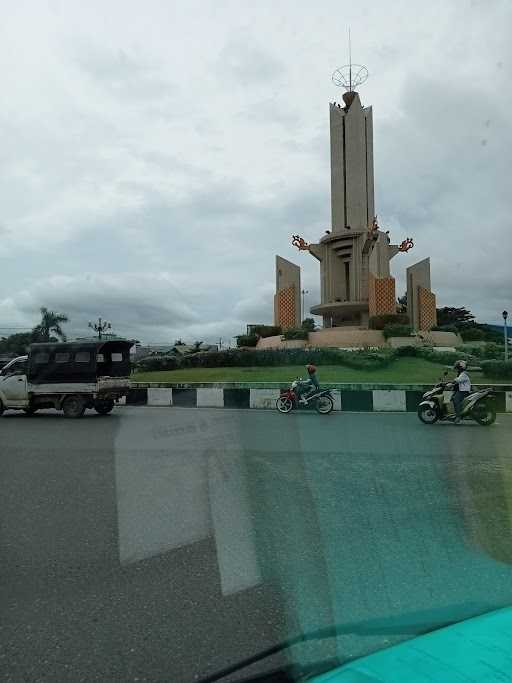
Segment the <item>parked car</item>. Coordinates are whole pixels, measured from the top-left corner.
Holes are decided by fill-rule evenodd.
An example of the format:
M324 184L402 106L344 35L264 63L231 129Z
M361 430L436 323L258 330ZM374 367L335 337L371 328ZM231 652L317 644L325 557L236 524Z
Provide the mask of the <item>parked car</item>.
M80 418L88 407L101 414L109 414L113 408L116 400L127 394L130 383L130 350L132 342L122 340L108 341L59 342L31 344L28 356L17 357L0 370L0 415L7 409L21 410L30 415L43 408L51 408L63 411L66 417Z

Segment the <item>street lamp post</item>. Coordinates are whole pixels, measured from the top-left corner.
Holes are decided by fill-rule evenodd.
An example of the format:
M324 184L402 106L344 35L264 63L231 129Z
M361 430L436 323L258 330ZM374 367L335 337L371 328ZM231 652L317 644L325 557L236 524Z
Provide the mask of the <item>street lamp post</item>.
M302 309L301 324L304 320L305 318L305 295L310 293L309 292L309 291L304 289L303 288L301 292L302 296Z
M98 337L101 341L103 332L111 329L111 323L107 321L103 321L100 316L97 323L88 322L88 327L93 329L98 333Z
M504 321L504 335L505 349L505 353L504 357L506 363L508 360L508 336L507 325L508 311L504 310L502 314Z

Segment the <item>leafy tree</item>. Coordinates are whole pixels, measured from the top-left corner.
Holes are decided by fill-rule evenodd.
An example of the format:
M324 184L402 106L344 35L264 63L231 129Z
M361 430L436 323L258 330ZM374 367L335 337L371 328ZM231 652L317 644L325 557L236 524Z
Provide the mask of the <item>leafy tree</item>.
M66 336L62 329L61 324L69 321L68 315L51 311L44 307L41 307L40 311L41 315L41 321L33 330L34 341L35 340L42 342L49 342L53 333L54 337L66 342Z
M301 329L308 332L311 332L315 330L315 322L313 318L307 318L302 321Z
M193 352L197 352L201 350L201 347L203 343L203 341L195 341L193 344Z
M18 355L25 355L29 346L33 340L33 336L32 332L25 332L23 333L18 333L5 337L0 340L0 353L10 353Z
M463 307L458 308L456 307L445 307L437 309L437 325L440 326L453 325L460 329L475 326L475 318L469 310Z

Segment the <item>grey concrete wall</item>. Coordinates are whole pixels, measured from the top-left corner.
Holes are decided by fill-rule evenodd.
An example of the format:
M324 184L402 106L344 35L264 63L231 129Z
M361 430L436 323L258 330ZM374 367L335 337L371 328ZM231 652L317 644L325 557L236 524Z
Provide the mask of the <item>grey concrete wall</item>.
M344 230L345 226L345 211L344 207L345 203L344 180L344 153L343 146L344 124L344 111L331 103L330 108L330 141L331 163L331 212L332 228L333 232L339 232Z
M366 191L367 173L365 131L366 127L366 118L358 96L356 95L345 117L345 141L346 193L347 224L354 230L364 230L368 227Z

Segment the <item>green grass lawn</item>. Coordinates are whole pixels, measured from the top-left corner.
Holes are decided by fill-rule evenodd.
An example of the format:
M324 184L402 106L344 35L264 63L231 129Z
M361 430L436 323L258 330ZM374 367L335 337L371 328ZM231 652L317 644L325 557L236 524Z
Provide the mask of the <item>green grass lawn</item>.
M135 373L132 377L133 381L144 382L170 382L174 383L199 382L288 382L299 376L305 377L306 373L304 366L280 366L278 367L229 367L186 369L171 371L160 371ZM435 364L419 358L399 358L387 367L379 370L358 370L340 366L327 365L318 367L319 381L324 385L333 382L372 382L414 384L432 384L438 381L445 369L443 365ZM471 375L473 383L491 383L490 379L484 379L481 373L472 371Z

